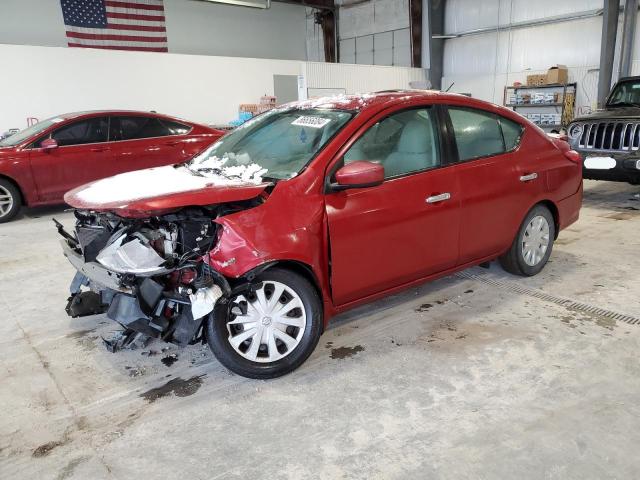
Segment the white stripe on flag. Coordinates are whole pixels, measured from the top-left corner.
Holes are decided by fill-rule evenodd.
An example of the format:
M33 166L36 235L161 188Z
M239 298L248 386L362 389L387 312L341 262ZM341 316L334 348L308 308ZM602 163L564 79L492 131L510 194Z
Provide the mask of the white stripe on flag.
M85 39L67 38L67 41L71 43L76 43L84 45L95 46L115 46L138 47L168 48L167 42L155 42L133 41L100 40L89 39Z
M164 11L149 10L129 8L117 7L107 6L106 9L107 13L119 13L140 15L153 16L164 16ZM146 22L148 20L139 20L142 22Z
M116 0L114 1L119 1L127 3L135 3L140 4L151 5L162 6L163 4L163 0Z
M66 26L66 30L70 32L82 33L100 35L125 35L129 36L152 37L166 37L168 33L164 32L141 31L133 30L103 29L95 28L90 28L70 26Z
M128 19L108 18L108 24L116 26L119 25L138 25L145 26L164 27L166 22L156 21L144 21Z

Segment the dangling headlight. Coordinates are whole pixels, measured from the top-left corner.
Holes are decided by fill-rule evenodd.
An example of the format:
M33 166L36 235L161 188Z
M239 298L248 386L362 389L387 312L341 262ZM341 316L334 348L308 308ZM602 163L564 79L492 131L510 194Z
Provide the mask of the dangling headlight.
M570 138L575 140L579 139L582 135L583 131L583 127L580 123L575 123L570 126L568 130L568 134Z

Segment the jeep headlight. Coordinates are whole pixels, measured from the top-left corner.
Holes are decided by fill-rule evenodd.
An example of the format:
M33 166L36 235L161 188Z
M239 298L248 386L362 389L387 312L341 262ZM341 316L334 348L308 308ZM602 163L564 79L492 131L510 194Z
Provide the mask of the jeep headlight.
M575 123L571 125L570 126L568 130L568 136L573 140L578 140L582 135L583 131L583 127L580 123Z

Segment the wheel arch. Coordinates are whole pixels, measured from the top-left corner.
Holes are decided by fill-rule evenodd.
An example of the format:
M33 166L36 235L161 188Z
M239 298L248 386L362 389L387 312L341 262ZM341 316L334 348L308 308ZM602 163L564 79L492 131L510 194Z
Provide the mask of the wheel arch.
M555 231L554 236L554 240L558 238L560 228L560 224L559 211L557 206L552 200L546 199L539 202L531 208L535 208L535 206L540 205L544 206L549 209L554 219L554 229Z
M320 283L311 266L303 262L295 260L276 260L255 268L250 272L260 272L276 267L292 271L298 274L310 282L321 300L323 299L322 291L320 285Z
M26 204L27 206L26 197L22 188L18 182L14 179L4 174L0 173L0 179L5 180L11 183L17 189L20 196L21 205L25 206Z

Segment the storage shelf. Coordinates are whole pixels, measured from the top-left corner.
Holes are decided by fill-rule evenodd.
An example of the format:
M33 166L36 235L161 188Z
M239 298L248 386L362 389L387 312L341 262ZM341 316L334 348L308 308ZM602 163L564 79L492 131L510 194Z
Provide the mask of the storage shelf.
M577 83L569 83L567 84L550 84L535 86L521 86L517 87L515 86L506 86L506 89L521 90L541 89L550 88L558 88L571 87L576 88Z
M559 102L546 102L544 103L535 103L507 104L504 106L509 107L513 107L517 108L522 107L536 107L557 106L563 106L563 103Z

